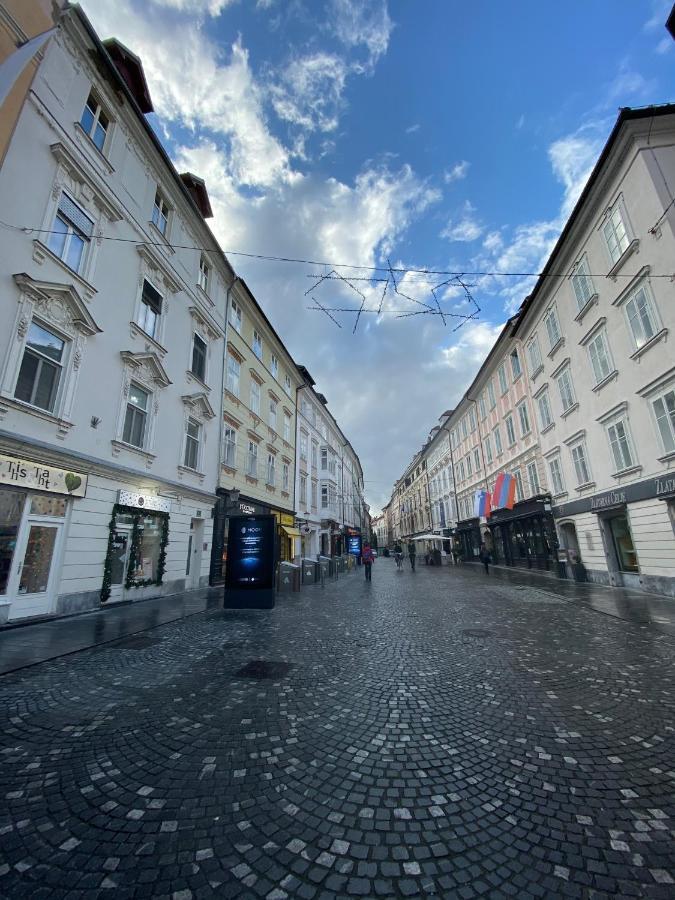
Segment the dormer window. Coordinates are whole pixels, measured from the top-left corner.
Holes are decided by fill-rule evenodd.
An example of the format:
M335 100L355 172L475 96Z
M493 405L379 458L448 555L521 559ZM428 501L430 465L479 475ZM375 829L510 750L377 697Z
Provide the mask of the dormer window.
M167 201L159 190L156 192L152 214L152 222L165 237L166 235L169 213L169 207Z
M94 94L90 93L81 116L80 125L85 132L91 139L98 149L102 153L110 123L108 118Z

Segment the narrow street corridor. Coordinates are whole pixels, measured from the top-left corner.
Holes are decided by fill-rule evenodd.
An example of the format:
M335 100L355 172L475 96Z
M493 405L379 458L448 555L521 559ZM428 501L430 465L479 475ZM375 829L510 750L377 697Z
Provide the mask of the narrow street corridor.
M529 586L483 576L477 569L408 568L398 573L393 559L377 559L370 584L360 571L279 600L274 611L207 610L131 636L0 677L0 898L188 898L475 897L673 897L675 893L675 638L654 628L602 614L555 594L555 583Z

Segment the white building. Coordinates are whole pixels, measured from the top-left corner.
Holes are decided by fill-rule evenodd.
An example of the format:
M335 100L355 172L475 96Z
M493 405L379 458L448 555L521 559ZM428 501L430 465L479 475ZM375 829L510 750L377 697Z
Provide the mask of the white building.
M449 422L453 411L446 411L439 419L439 424L432 429L425 451L425 456L431 514L432 530L449 538L449 530L455 527L457 520L457 511L452 454L449 435Z
M295 506L301 534L301 556L312 559L318 554L329 556L347 552L346 539L350 533L361 535L364 521L363 475L359 459L328 409L326 398L315 390L315 382L305 367L297 366L305 381L297 393L296 485Z
M0 263L3 303L1 309L0 486L0 592L12 618L86 610L107 602L199 587L207 582L214 492L217 484L226 294L233 275L204 220L211 213L204 184L193 175L178 175L145 119L152 106L139 59L117 41L100 42L80 8L75 7L62 17L57 33L49 42L17 122L0 174L0 205L3 221L17 227L3 230Z
M570 551L570 562L580 559L590 580L675 594L675 368L670 341L675 330L675 295L672 275L675 252L675 105L622 110L596 166L531 296L524 302L515 332L527 349L527 363L537 412L541 445L561 544Z

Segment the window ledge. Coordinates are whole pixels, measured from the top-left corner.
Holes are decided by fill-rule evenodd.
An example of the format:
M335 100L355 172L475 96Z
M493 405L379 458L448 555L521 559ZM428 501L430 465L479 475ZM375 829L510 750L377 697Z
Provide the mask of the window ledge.
M184 465L178 465L177 470L179 474L179 477L185 474L197 477L200 481L200 484L204 479L206 477L204 473L196 469L194 469Z
M564 498L568 496L568 491L563 491L552 495L552 499L554 500L558 500Z
M580 308L578 312L574 318L580 324L581 324L586 315L594 305L598 304L599 296L596 291L586 302L584 306Z
M580 403L576 402L569 407L561 413L561 417L564 419L568 417L572 413L578 409Z
M186 370L186 378L188 383L195 382L204 389L205 392L210 393L211 389L202 379L190 370Z
M532 373L530 377L532 381L535 381L539 374L543 371L544 367L541 363Z
M235 475L237 470L236 467L231 466L226 463L222 462L224 463L221 463L221 467L224 471L228 473L228 474Z
M232 402L238 407L242 404L239 398L226 388L224 392L226 397L226 398Z
M167 354L168 350L141 328L138 324L133 321L130 321L131 337L138 337L145 341L156 351L163 357Z
M626 249L616 262L612 266L607 274L608 278L615 280L615 277L625 263L633 254L639 250L639 239L636 238L631 241Z
M214 307L215 303L206 290L200 285L196 283L195 288L200 298L206 302L210 307Z
M634 352L630 357L630 359L637 360L655 344L666 338L668 334L668 328L663 328L658 332L648 341Z
M565 346L565 337L561 336L555 344L550 349L547 354L548 358L553 358L561 347Z
M246 474L245 478L248 483L256 485L258 484L258 478L255 476L251 476L253 475Z
M545 434L555 428L555 422L552 422L540 430L540 434Z
M615 369L601 381L595 385L592 389L593 392L598 392L602 390L606 385L615 380L618 376L618 371L619 370Z
M156 245L163 246L169 253L173 255L175 251L165 234L164 235L154 222L151 219L148 224L152 234L158 236L159 241L152 242Z
M612 477L618 479L625 477L629 475L641 472L643 467L638 464L612 473Z
M13 396L3 395L0 401L0 407L4 406L5 404L23 412L33 415L46 421L57 425L59 432L66 434L74 425L74 423L24 401L19 400Z
M515 384L522 376L522 369L518 374L513 376L513 384ZM502 396L504 396L503 393Z
M661 463L667 463L675 460L675 451L671 451L658 458L657 461Z
M94 154L95 161L101 164L108 174L111 175L116 171L104 153L99 149L90 136L84 130L79 121L74 123L76 139Z
M90 300L97 294L98 290L74 270L69 267L64 261L50 250L48 246L38 239L33 239L33 258L40 266L47 259L53 262L57 265L67 274L69 278L74 280L77 286L81 289L85 299Z
M117 451L115 455L119 454L120 450L126 450L137 454L146 459L147 462L152 462L156 458L156 454L150 452L121 440L114 439L110 441L115 451Z
M586 492L596 487L596 482L592 481L591 482L587 482L583 484L579 485L575 488L578 493Z

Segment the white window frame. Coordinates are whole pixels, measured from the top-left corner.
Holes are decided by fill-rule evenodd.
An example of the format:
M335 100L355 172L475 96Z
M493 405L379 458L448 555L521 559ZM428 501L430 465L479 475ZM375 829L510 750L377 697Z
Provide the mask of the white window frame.
M468 453L465 459L466 461L466 467L467 477L469 477L473 474L473 470L471 453Z
M46 245L50 252L57 258L71 271L83 277L88 270L95 224L90 214L71 195L68 191L62 191L57 201L51 221L51 233L46 236ZM76 235L83 245L77 268L72 268L67 261L72 240ZM76 215L69 216L65 207L69 202L90 226L88 234L84 227L85 223L83 220L81 228L74 220ZM63 232L55 228L57 218L61 220L66 227L65 237L63 247L60 252L56 246L58 238Z
M291 417L288 413L284 411L283 434L283 439L288 443L290 443L291 435Z
M535 460L526 465L526 474L528 485L528 489L530 496L538 495L541 491L541 488L538 469Z
M629 247L633 237L625 206L620 196L608 211L601 225L601 230L609 260L612 267L618 262ZM618 216L619 224L615 221Z
M224 430L223 453L223 464L235 470L236 466L237 429L230 424L225 424Z
M592 373L593 372L596 386L606 380L615 370L611 352L605 329L601 327L587 342L586 347ZM606 372L602 365L603 361L606 367Z
M170 227L171 207L164 192L158 185L156 188L155 196L153 200L153 206L151 218L152 223L167 241L168 239Z
M649 398L649 402L654 424L659 442L663 450L665 457L675 453L675 383L671 383ZM668 409L666 398L672 394L673 402L673 409L672 414ZM662 405L664 415L660 417L654 405L660 402ZM667 446L664 437L664 430L668 433L671 446ZM664 429L660 424L660 419L664 420Z
M552 494L556 496L566 493L564 475L562 467L561 456L558 454L548 459L548 463L551 480Z
M284 378L284 389L288 396L291 396L292 385L290 376L286 374Z
M101 102L97 93L93 88L91 88L86 100L78 123L82 130L101 154L106 155L107 146L111 132L112 120L107 109ZM101 119L102 114L107 120L107 126L102 126L104 134L104 138L100 147L94 136ZM92 122L88 130L83 124L83 120L86 108L92 113ZM93 99L95 105L95 109L91 108L89 101Z
M596 294L590 272L587 255L584 253L575 266L570 277L578 311L581 312L590 302Z
M256 416L260 417L261 401L261 385L255 378L251 377L249 399L249 408Z
M558 374L556 378L563 414L572 409L577 403L575 390L571 375L570 365L566 365ZM570 403L566 405L565 402L566 392L563 392L561 384L564 380L569 388L569 395Z
M502 396L508 391L509 387L506 371L505 363L502 363L498 368L497 372L500 388L500 392Z
M128 446L132 447L139 450L148 450L150 438L151 412L153 405L153 395L147 386L136 382L132 379L129 385L129 392L134 386L147 396L147 405L144 409L137 405L130 402L129 396L125 396L124 401L124 407L122 419L122 427L120 435L121 441ZM144 423L141 443L137 444L133 443L125 438L128 411L130 407L138 411L142 414Z
M290 467L289 463L284 461L282 464L282 491L289 492L290 476Z
M269 397L269 426L275 431L277 430L278 410L278 402L274 397Z
M515 499L516 502L522 501L525 497L521 469L517 469L513 472L513 476L516 484Z
M479 472L481 468L480 455L479 449L475 447L474 451L474 468L476 472Z
M504 423L505 421L506 434L509 448L513 447L517 441L515 429L513 422L513 417L511 413L510 413L505 416Z
M272 353L270 359L270 371L273 377L276 379L278 378L278 367L279 363L278 358L276 354Z
M314 510L318 509L318 482L315 480L311 480L310 487L310 501L311 509Z
M622 301L628 331L634 350L638 351L656 337L662 329L659 313L650 286L644 278ZM645 309L652 332L648 337L644 328L644 321L642 317L631 316L631 308L635 308L637 297L640 292L644 292ZM637 334L634 325L635 321L639 322L642 334Z
M562 337L559 320L555 304L552 304L547 310L543 318L544 324L546 328L549 345L549 351L553 350L560 344Z
M267 466L266 471L266 486L275 487L276 483L276 459L275 454L268 452Z
M227 354L226 381L226 389L236 398L240 398L241 378L241 363L230 351Z
M204 293L208 294L209 283L211 274L211 267L208 262L205 255L201 253L199 261L198 285Z
M472 434L476 429L477 425L475 411L474 407L472 406L469 411L469 427Z
M246 474L248 477L257 479L258 451L258 443L250 439L249 438L248 447L246 469Z
M163 291L146 275L141 279L141 284L138 296L136 313L134 321L138 328L154 341L161 344L164 328L166 297ZM145 283L160 296L159 308L159 312L155 311L150 304L145 302L144 297L144 288ZM151 321L153 325L152 331L148 330L148 325Z
M487 389L488 399L490 410L494 409L496 405L496 397L495 395L493 379L490 378L487 384Z
M308 458L308 433L301 429L300 434L300 443L299 452L300 460L307 462Z
M495 454L497 458L501 456L503 452L503 445L500 428L499 424L497 424L492 431L492 435L494 436L495 444Z
M33 317L30 323L28 323L16 373L13 394L15 400L32 408L51 415L57 415L61 405L61 399L63 395L65 378L68 371L68 363L71 341L52 326L42 322L39 318ZM31 400L26 400L16 397L19 377L26 355L38 360L37 373L41 371L43 364L54 367L57 371L55 385L52 390L51 403L49 407L42 407L33 402L36 386L39 379L34 379L31 391ZM37 350L28 347L28 342L30 330L34 326L47 332L63 344L61 358L57 361Z
M204 384L208 384L209 343L202 333L194 329L192 337L190 357L190 365L189 370L192 375ZM196 339L200 341L204 346L204 370L202 375L194 371L194 364Z
M183 445L182 462L183 467L195 471L200 471L201 465L203 426L198 420L192 417L188 416L185 424ZM189 441L194 441L196 444L196 456L194 465L189 465L187 458ZM188 433L190 426L196 426L197 432L196 438Z
M588 484L592 483L592 474L588 458L588 454L585 440L580 440L569 446L570 455L577 482L577 487L583 487ZM587 477L585 480L581 480L580 475L581 463L582 461ZM576 450L581 450L581 458L575 455Z
M487 415L485 400L485 392L481 392L479 399L479 412L481 420L485 419Z
M230 325L234 328L237 333L241 334L242 324L242 307L238 304L236 300L232 299L230 300L229 321Z
M527 350L531 368L531 376L534 377L543 367L543 363L538 338L536 334L531 337L531 338L527 345Z
M523 400L517 407L521 436L523 438L529 435L531 431L531 427L527 405L527 401Z
M485 439L484 444L486 453L487 465L491 464L493 460L492 447L491 436L487 435Z
M541 430L544 431L552 425L553 425L553 418L549 395L548 387L547 387L539 393L537 397L538 412L541 425Z
M263 360L263 341L261 333L256 329L254 327L253 333L252 346L252 350L254 354L259 360Z
M614 466L614 475L635 468L638 464L628 418L625 413L604 422L604 426L608 441L611 456ZM623 432L623 437L628 454L628 460L623 456L623 450L620 446L621 437L618 433L619 427Z

